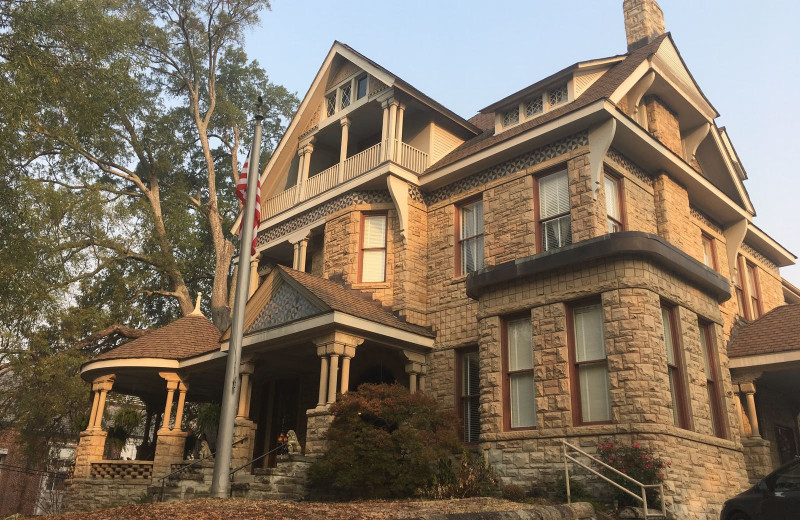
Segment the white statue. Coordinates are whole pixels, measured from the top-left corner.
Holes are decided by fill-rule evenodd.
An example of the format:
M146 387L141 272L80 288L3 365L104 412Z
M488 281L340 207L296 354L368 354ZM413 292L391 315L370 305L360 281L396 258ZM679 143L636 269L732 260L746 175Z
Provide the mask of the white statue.
M289 430L287 436L287 446L288 454L293 455L295 454L300 455L302 450L301 446L299 442L295 430Z

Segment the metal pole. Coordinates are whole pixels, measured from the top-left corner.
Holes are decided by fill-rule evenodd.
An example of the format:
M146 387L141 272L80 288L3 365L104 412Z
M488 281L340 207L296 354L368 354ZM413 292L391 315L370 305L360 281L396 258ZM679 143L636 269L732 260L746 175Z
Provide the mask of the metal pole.
M563 451L564 460L565 478L565 482L567 499L567 503L571 505L571 493L569 475L569 471L567 455L567 446L564 440L562 445Z
M222 498L227 497L230 484L230 469L234 426L239 386L239 373L245 309L250 282L250 265L257 183L259 168L260 145L262 132L261 122L263 118L261 97L259 95L253 143L249 163L246 204L241 225L238 272L235 301L232 319L231 332L223 391L221 411L217 440L217 450L210 496Z

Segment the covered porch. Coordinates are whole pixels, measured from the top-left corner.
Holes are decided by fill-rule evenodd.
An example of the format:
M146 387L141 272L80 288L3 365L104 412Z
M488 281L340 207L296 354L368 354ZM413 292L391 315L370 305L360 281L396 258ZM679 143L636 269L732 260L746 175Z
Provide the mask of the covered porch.
M756 482L778 467L799 455L800 437L800 303L776 308L735 332L728 348L729 364L735 397L734 401L740 418L740 431L748 474L751 482Z

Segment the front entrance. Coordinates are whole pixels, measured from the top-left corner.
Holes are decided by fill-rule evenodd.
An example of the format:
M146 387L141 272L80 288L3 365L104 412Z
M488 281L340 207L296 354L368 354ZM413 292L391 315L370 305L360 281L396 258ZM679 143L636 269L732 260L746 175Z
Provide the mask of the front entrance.
M304 443L306 426L304 416L302 421L298 420L300 408L299 397L301 393L301 380L297 378L289 378L270 381L262 386L261 399L257 421L255 453L260 454L271 451L278 446L278 440L281 434L286 435L289 430L295 430L301 443ZM274 453L258 462L255 467L275 467L276 455Z
M793 460L797 454L797 449L794 436L794 431L791 427L776 425L774 431L775 431L776 445L781 465Z

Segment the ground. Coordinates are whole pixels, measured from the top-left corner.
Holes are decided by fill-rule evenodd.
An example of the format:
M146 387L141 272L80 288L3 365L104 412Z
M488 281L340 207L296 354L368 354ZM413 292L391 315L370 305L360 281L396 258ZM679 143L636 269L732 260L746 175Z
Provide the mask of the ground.
M72 513L43 517L49 520L104 520L108 519L125 520L160 520L164 518L179 520L233 520L257 518L268 518L272 520L293 520L299 518L306 520L329 520L335 518L346 518L350 520L382 520L408 518L437 513L454 513L488 511L506 511L532 507L531 505L492 498L478 498L428 501L410 500L344 502L340 503L264 501L241 499L204 499L179 502L133 505L89 512Z

